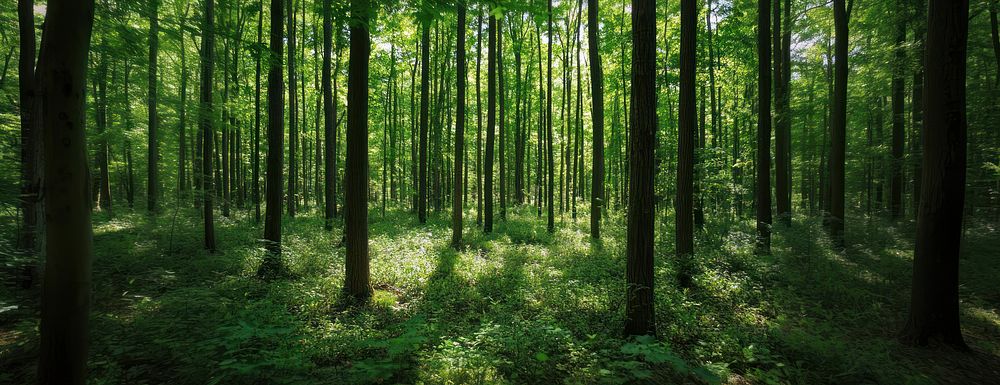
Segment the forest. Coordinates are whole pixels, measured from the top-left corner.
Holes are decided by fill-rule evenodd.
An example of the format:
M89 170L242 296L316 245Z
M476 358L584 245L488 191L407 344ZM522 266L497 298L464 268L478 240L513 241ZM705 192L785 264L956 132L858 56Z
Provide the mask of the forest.
M1000 384L1000 0L3 0L0 17L0 384Z

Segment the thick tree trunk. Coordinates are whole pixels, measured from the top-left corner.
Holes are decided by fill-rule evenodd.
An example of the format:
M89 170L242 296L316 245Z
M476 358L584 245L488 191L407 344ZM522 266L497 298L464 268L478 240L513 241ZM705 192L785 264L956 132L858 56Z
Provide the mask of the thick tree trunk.
M462 172L463 168L465 139L464 135L465 121L465 98L466 76L465 50L466 8L465 3L459 3L458 8L456 51L457 62L456 79L457 96L454 158L454 173L452 217L452 245L457 248L461 247L463 226L462 219L464 204L462 192L463 188Z
M756 183L755 196L757 239L757 252L765 254L770 253L772 215L771 210L771 199L770 176L771 152L770 146L771 136L771 58L769 34L770 22L770 0L758 0L758 17L757 50L759 67L758 74L758 120L756 166Z
M267 90L268 106L268 126L267 130L268 142L265 189L266 199L264 234L266 252L264 260L258 270L258 276L269 277L281 271L281 226L284 161L284 87L282 73L282 52L284 41L283 10L283 0L270 0L269 66Z
M87 59L93 22L94 1L73 1L51 0L47 4L45 27L39 63L40 90L44 103L42 111L44 153L48 154L44 168L45 192L46 240L46 265L42 291L38 377L38 384L85 384L87 375L88 326L91 288L92 230L91 226L85 127L85 96Z
M201 59L201 82L199 118L200 130L203 134L202 143L202 166L204 234L205 248L212 252L216 250L213 203L215 193L213 179L213 168L214 116L212 89L214 85L213 79L215 42L214 19L214 0L206 0L203 15Z
M689 269L689 261L694 252L693 195L695 153L696 107L695 85L696 81L697 18L698 8L695 0L684 0L681 5L680 83L677 184L675 206L676 255L680 264L678 280L683 288L691 285L691 273Z
M918 216L910 312L902 337L904 342L926 345L930 339L940 337L945 343L962 350L968 350L960 331L959 262L963 209L965 200L967 135L966 104L966 62L969 4L968 0L930 0L928 17L926 52L924 58L926 73L923 102L926 122L923 140L923 172L924 181Z
M656 47L655 0L632 0L632 75L633 99L630 158L629 198L627 224L626 312L625 335L656 335L654 306L654 268L653 259L655 198L654 193L654 158L657 120L656 105L656 76L655 53Z
M351 0L349 76L348 81L348 105L347 146L345 176L345 201L346 269L344 291L348 296L360 301L368 300L373 292L370 282L368 236L368 211L367 200L369 188L368 183L368 93L369 61L371 46L369 31L369 15L372 11L368 0Z

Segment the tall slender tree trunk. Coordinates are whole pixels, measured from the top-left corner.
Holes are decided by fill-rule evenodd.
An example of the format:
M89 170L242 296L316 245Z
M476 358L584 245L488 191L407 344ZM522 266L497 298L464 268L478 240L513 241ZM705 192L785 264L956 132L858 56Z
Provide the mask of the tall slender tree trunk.
M288 31L287 36L288 54L288 92L289 98L288 102L289 118L289 175L287 187L287 211L289 216L294 217L297 209L297 199L296 194L298 167L296 155L298 143L298 109L297 86L295 60L297 52L295 30L296 23L294 0L287 0L287 17Z
M834 88L832 108L830 171L830 204L831 210L830 233L835 248L843 248L844 242L845 179L846 135L848 63L848 13L846 0L834 0L835 37Z
M790 70L785 61L785 47L783 43L782 22L782 0L775 0L773 12L773 29L772 34L774 73L775 140L774 162L775 166L775 189L777 214L779 222L786 226L790 226L792 213L791 198L791 189L790 146L791 142L790 131L790 123L791 115L787 108L786 100L789 96L788 85L785 81ZM786 26L789 20L785 20ZM784 8L789 7L786 3Z
M203 134L202 145L203 150L202 157L203 208L205 248L212 252L216 249L213 202L215 193L212 173L214 169L213 165L214 119L213 95L212 95L214 64L215 38L214 21L214 0L205 0L204 4L202 32L203 33L201 53L201 84L199 118L200 130Z
M654 268L653 259L655 199L654 192L654 158L657 120L656 105L656 27L655 18L656 12L654 0L632 0L632 73L633 101L631 133L629 196L627 224L626 267L627 295L625 335L656 335L654 306Z
M771 51L769 30L771 25L770 16L770 0L758 0L758 30L757 35L758 73L758 120L756 166L756 183L755 196L757 239L757 252L764 254L770 253L772 215L771 210L770 168L771 158L770 144L771 138Z
M100 44L100 60L97 70L97 89L94 96L96 101L96 110L95 117L99 141L98 149L96 154L96 158L99 169L99 185L98 203L101 210L112 211L112 200L110 186L109 160L108 159L110 150L107 132L107 108L108 104L107 99L107 70L109 55L103 35Z
M427 217L428 150L429 122L429 108L430 94L429 96L430 82L430 21L426 20L421 21L421 85L420 118L419 149L419 179L417 208L418 214L418 220L421 224L426 223Z
M347 146L345 176L345 201L346 269L344 290L346 294L356 300L363 301L371 297L372 291L370 280L368 238L368 209L367 205L369 164L368 159L368 96L369 61L371 46L369 31L369 16L372 11L368 0L351 0L349 77L348 82L348 105Z
M488 24L488 83L487 87L488 99L487 125L485 159L484 194L484 233L491 233L493 229L493 168L497 105L496 95L497 81L497 31L498 23L495 15L491 13Z
M252 197L255 212L254 217L255 223L259 223L261 218L260 185L260 136L261 114L261 59L264 53L261 48L263 47L263 0L258 5L257 45L258 49L255 56L255 120L253 140L254 144L252 179ZM270 65L271 61L269 60L269 76L270 78ZM268 119L270 119L270 106L268 113L269 113ZM277 56L280 60L280 51ZM280 7L280 0L277 5ZM279 70L278 77L281 75Z
M483 19L481 10L477 17L477 36L476 59L476 93L477 115L476 157L476 195L477 199L476 220L477 225L482 224L483 198L482 154L482 148L483 140L482 135L483 131L482 122L481 80L482 45Z
M926 70L923 101L926 123L923 139L923 162L924 182L918 215L910 311L902 336L904 342L926 345L930 339L939 337L947 344L962 350L968 350L961 333L959 291L959 257L961 245L962 220L965 197L967 154L966 85L966 55L968 35L969 0L930 0L928 13L926 53L923 60Z
M37 92L38 82L35 71L36 61L36 43L34 17L34 0L18 0L17 6L19 33L18 61L20 126L20 178L20 193L21 225L18 240L18 247L23 250L35 250L39 248L37 237L40 226L40 205L41 201L39 192L42 186L42 165L40 164L42 144L41 118L39 114Z
M323 0L323 71L322 80L323 102L324 128L324 183L325 204L324 208L325 228L328 232L333 229L333 222L335 215L335 169L336 165L334 153L336 124L336 112L334 106L334 96L332 86L332 57L333 43L332 0Z
M466 10L465 3L459 3L458 10L456 49L457 66L456 71L456 87L457 91L454 159L454 173L452 219L452 245L457 248L461 247L463 226L462 219L464 204L462 192L463 188L462 172L463 168L465 139L464 135L465 121L465 98L466 76L465 50Z
M281 272L281 226L284 161L284 87L282 73L282 52L284 41L283 10L283 0L270 0L270 11L269 58L267 92L268 104L267 153L265 191L266 197L264 236L266 252L264 260L258 270L258 276L266 278Z
M599 30L599 0L588 0L588 46L591 76L592 98L593 143L592 154L593 169L592 178L591 210L590 214L591 238L600 239L602 213L604 202L604 85L602 65L600 53Z
M499 172L499 218L506 221L507 186L505 154L506 142L506 121L505 117L506 107L505 81L503 59L503 35L502 28L504 20L504 16L502 14L496 24L496 42L495 46L496 52L495 58L496 64L495 68L498 85L497 95L498 99L498 116L497 120L498 140L498 155L497 153Z
M186 117L187 101L187 89L188 77L186 55L186 49L183 30L179 31L180 37L181 76L178 114L179 118L178 126L179 130L178 167L178 192L179 197L185 197L188 189L187 164L187 121ZM188 4L182 19L186 21L190 6Z
M159 194L158 160L159 160L158 139L159 118L157 108L158 89L157 76L158 65L157 61L159 45L158 33L159 29L158 11L159 5L159 0L152 0L148 3L149 9L149 34L148 89L148 94L147 98L148 114L147 196L147 210L152 213L158 212L157 202Z
M903 200L904 185L903 178L905 131L905 113L904 109L905 103L905 72L908 65L906 57L906 20L907 16L906 5L902 0L897 0L896 5L895 47L892 84L892 134L890 192L890 211L893 219L901 219L904 213Z
M44 101L42 122L44 154L48 154L44 168L45 192L45 215L47 219L45 234L46 265L42 291L38 377L38 384L85 384L87 376L88 325L91 290L92 231L91 226L85 129L85 99L87 56L90 43L94 12L94 1L49 0L47 4L45 27L39 63L39 88Z
M921 151L921 143L923 135L923 99L924 65L923 61L926 24L926 2L922 0L916 0L913 34L914 34L915 57L919 58L913 77L912 96L912 131L915 137L911 139L914 149L912 155L913 195L911 200L913 216L916 217L921 197L922 184ZM998 84L1000 84L1000 40L998 40L996 18L996 1L994 1L991 15L994 47L998 62Z
M679 270L678 280L683 288L691 285L691 273L689 269L689 261L694 253L693 194L695 153L696 107L695 85L696 81L697 19L698 8L695 0L684 0L681 4L681 25L679 119L677 188L675 201L676 255L681 266Z
M552 114L552 97L553 79L552 75L553 57L552 47L554 35L553 26L553 11L552 0L548 0L547 27L548 25L547 54L548 63L547 72L546 121L546 140L548 168L547 175L548 175L547 200L548 217L547 220L547 231L553 234L555 230L554 211L554 156Z

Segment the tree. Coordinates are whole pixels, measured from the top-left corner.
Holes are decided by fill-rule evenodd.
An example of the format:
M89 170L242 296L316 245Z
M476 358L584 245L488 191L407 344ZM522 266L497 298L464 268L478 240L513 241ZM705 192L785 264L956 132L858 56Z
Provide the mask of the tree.
M771 227L772 220L771 207L770 173L771 109L771 58L769 34L770 22L770 0L758 0L758 20L757 43L758 65L758 121L756 167L756 188L755 192L757 229L757 251L764 254L770 253Z
M268 57L268 83L267 87L268 107L268 144L265 195L266 203L264 237L267 251L264 260L258 270L258 276L268 277L281 271L281 236L282 192L284 165L284 87L282 73L282 51L284 42L283 19L283 0L270 0L270 33Z
M554 36L553 25L553 13L552 0L548 0L548 10L547 14L548 20L548 35L547 54L548 58L547 81L546 112L546 147L548 163L547 172L548 176L547 199L547 231L553 234L555 230L554 213L554 157L552 117L552 94L553 82L552 71L553 63L552 40Z
M497 102L497 65L496 61L497 43L497 19L491 10L488 25L488 87L488 98L487 127L485 161L484 192L484 233L491 233L493 229L493 179L494 147L496 126Z
M87 371L88 325L91 289L92 230L91 225L85 130L85 96L87 59L93 23L94 1L50 0L47 4L45 27L39 62L39 83L43 98L43 147L47 157L44 168L45 190L45 214L48 219L45 231L46 247L46 265L42 291L38 380L39 384L85 384Z
M213 200L214 196L213 168L214 116L212 89L213 83L215 41L214 20L214 0L204 0L204 6L202 30L203 35L201 53L201 82L199 120L200 130L203 136L202 143L202 168L204 233L205 248L212 252L216 249L214 222Z
M147 188L147 211L156 213L157 209L157 200L159 193L158 164L159 155L158 148L158 134L159 118L157 110L157 93L158 83L157 74L158 66L157 61L159 46L159 41L158 37L159 29L158 11L159 7L159 0L152 0L148 2L149 12L149 58L147 82L148 86L147 104L148 108L148 133Z
M423 20L420 20L421 26L421 90L419 148L419 161L418 212L418 219L421 224L426 223L427 215L427 178L428 160L427 156L429 113L429 83L430 69L429 65L430 57L430 25L429 14L426 14Z
M462 219L464 204L462 192L463 188L462 174L464 161L464 151L465 138L464 134L465 120L466 61L465 54L466 4L460 0L457 7L458 17L457 24L456 57L457 61L456 78L457 85L456 120L454 147L454 171L452 219L452 245L457 248L461 247L462 239Z
M592 153L593 163L590 222L591 226L591 237L599 240L602 214L604 202L604 90L603 72L601 64L598 21L599 15L599 0L588 0L588 47L590 63L592 95L593 145Z
M335 207L335 169L336 165L334 152L336 129L336 111L334 107L334 97L331 80L333 76L331 55L333 42L332 0L323 0L323 78L322 82L323 94L324 138L324 207L325 229L329 231L333 229L333 220L336 214Z
M369 61L371 46L369 31L369 13L371 12L369 0L351 0L350 39L350 53L348 79L348 120L346 136L347 145L345 179L345 207L346 269L344 291L348 296L360 301L368 300L372 293L370 282L368 236L368 214L367 199L369 190L368 183L368 95Z
M682 287L689 287L691 278L686 262L694 254L693 195L695 151L696 105L695 84L696 80L697 18L697 6L695 0L684 0L681 4L680 91L677 186L676 207L676 254L680 265L679 282Z
M845 190L846 132L847 107L848 55L848 20L850 12L845 0L833 0L834 10L835 36L834 88L831 113L830 188L830 233L835 248L843 248L844 244L843 233L844 228Z
M774 156L775 170L775 205L780 223L786 226L790 226L792 213L791 196L791 156L790 152L791 138L791 118L789 104L790 61L786 59L789 55L790 47L790 7L789 0L785 0L783 8L781 0L775 0L773 12L773 44L774 82L775 132L775 152ZM785 32L782 34L782 9L784 13Z
M656 101L656 51L655 0L632 0L632 69L633 107L631 114L629 200L627 218L627 266L626 271L627 295L625 335L655 335L656 331L653 303L654 291L654 278L653 257L655 200L654 193L654 166L655 132L657 124Z
M930 0L928 12L926 50L923 60L926 70L923 105L925 121L923 140L923 181L917 223L910 307L910 311L902 336L904 342L926 345L930 339L939 337L947 344L962 350L968 350L961 333L959 303L959 257L961 245L963 208L965 203L967 135L966 100L966 58L968 34L969 4L968 0Z
M36 60L35 55L36 49L33 0L19 0L17 9L19 29L19 62L18 67L19 85L20 133L21 188L20 203L22 224L18 239L18 247L23 250L35 250L37 246L37 234L40 216L39 209L42 170L38 162L42 146L40 120L38 116L35 71Z
M298 171L298 165L296 161L296 155L298 143L298 108L296 70L296 32L294 0L286 0L288 32L287 37L288 51L287 55L288 77L289 145L289 174L287 190L287 211L289 216L294 217L296 213L297 204L296 187Z
M893 71L891 86L892 94L892 143L891 152L892 158L890 184L890 211L892 219L900 219L903 215L903 168L905 117L905 77L907 64L906 59L906 24L905 5L901 0L897 0L896 14L896 23Z

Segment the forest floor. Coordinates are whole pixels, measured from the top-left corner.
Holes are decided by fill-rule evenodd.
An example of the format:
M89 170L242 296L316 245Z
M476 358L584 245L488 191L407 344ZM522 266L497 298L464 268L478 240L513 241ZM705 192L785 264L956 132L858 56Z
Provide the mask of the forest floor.
M493 234L484 236L467 216L466 247L460 253L451 249L447 215L432 215L427 226L418 225L413 214L391 209L383 219L375 209L371 216L371 271L375 294L369 305L350 306L341 301L344 252L339 228L328 234L314 212L284 222L284 260L293 276L265 283L254 276L263 253L258 228L248 224L246 211L217 220L218 254L202 251L200 220L193 210L153 217L122 212L95 215L90 364L91 384L263 384L416 383L439 384L575 383L884 384L987 384L1000 382L1000 233L995 224L971 224L961 259L962 324L965 337L976 353L969 355L941 347L913 348L895 341L907 311L911 268L913 223L891 224L851 217L846 251L833 253L817 220L798 216L790 229L776 228L773 256L754 256L751 222L716 220L698 235L695 288L685 291L676 289L672 221L657 220L655 307L659 338L622 339L625 265L623 218L613 215L606 222L603 242L590 242L585 215L573 222L568 212L550 236L532 208L509 209L509 220L499 221ZM37 344L37 293L4 285L0 290L0 383L33 383Z

